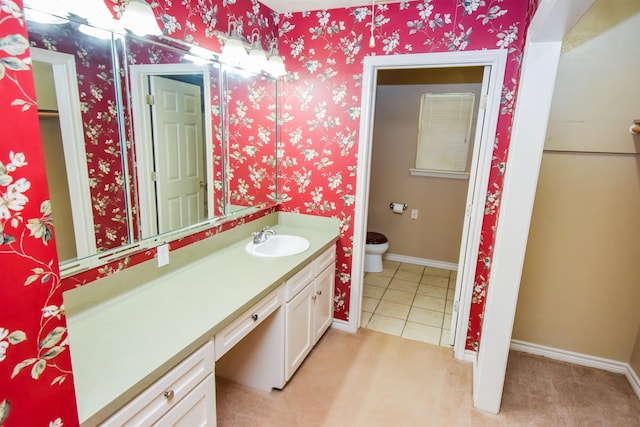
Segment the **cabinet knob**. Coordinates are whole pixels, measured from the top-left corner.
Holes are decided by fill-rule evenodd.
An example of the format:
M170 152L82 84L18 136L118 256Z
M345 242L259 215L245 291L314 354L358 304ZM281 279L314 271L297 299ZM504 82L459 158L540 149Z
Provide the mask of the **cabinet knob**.
M314 301L317 299L317 295L313 295L312 298L313 302Z
M168 390L163 393L164 397L168 400L171 400L174 396L174 391L172 390Z
M258 319L258 314L254 314L250 317L255 321L259 320Z
M315 293L319 296L322 295L322 290L319 290Z

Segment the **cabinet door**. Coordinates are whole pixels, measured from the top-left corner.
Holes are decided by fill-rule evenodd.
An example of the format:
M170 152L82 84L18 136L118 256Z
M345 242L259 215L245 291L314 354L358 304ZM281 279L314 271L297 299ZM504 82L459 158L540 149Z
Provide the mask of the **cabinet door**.
M285 353L286 357L285 364L285 375L286 381L288 381L310 351L313 345L312 327L313 317L313 301L311 297L315 295L313 286L310 282L304 289L293 298L290 302L286 303L286 326Z
M216 424L216 416L215 381L213 375L210 375L204 380L157 422L154 426L159 427L214 427Z
M314 303L314 321L313 344L315 344L332 323L333 319L333 297L335 281L335 264L330 264L314 281L314 293L313 297Z

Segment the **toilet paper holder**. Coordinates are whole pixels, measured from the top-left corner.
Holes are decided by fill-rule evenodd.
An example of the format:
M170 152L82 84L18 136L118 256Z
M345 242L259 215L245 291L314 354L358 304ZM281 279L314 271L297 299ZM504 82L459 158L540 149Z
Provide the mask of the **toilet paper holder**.
M402 205L402 210L405 211L408 207L408 205L407 204L403 204L394 202L391 202L390 205L390 209L393 210L394 210L394 206L398 205Z

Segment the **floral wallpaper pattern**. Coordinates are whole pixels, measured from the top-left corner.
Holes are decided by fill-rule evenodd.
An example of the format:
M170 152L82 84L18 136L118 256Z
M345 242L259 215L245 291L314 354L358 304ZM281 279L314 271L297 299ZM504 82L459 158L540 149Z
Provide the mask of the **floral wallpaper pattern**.
M509 0L423 0L377 5L372 23L376 46L368 48L372 16L368 7L276 15L257 1L213 0L158 1L152 2L168 36L202 45L217 52L221 49L214 30L227 31L227 16L242 17L243 35L258 27L264 48L276 37L289 72L286 78L278 163L285 210L336 217L342 221L342 236L339 242L335 317L347 320L351 277L352 226L354 211L362 68L364 55L507 48L509 56L484 221L468 346L476 349L480 334L484 298L489 279L494 233L507 154L525 30L537 2ZM66 332L62 292L153 258L153 251L146 251L63 280L59 276L40 138L22 0L0 0L0 104L3 114L0 124L0 251L2 273L0 311L0 426L71 426L78 425ZM274 211L270 209L170 243L173 250ZM122 0L104 0L117 16L122 7Z
M276 81L263 76L247 77L240 73L228 70L225 73L227 82L225 103L227 115L226 149L228 153L226 157L228 161L226 169L227 189L230 204L235 207L249 207L276 200L276 143Z
M485 211L480 251L475 282L467 348L478 349L486 290L488 285L494 235L508 149L511 125L526 29L536 4L534 0L520 2L496 0L418 0L376 5L373 17L371 6L287 14L280 17L279 30L280 53L285 57L288 73L285 80L282 135L280 139L283 155L279 165L279 184L286 201L281 209L303 213L338 217L342 222L342 235L338 246L335 317L348 321L351 278L351 257L353 249L353 221L356 203L355 194L361 100L362 62L365 56L491 49L507 49L508 58ZM370 36L376 41L374 48L369 45Z

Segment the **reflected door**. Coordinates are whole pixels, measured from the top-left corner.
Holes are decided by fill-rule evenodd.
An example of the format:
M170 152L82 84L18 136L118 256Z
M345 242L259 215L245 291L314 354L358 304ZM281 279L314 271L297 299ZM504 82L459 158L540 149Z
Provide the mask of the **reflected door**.
M158 228L159 233L170 231L200 222L207 218L203 129L201 107L201 88L196 85L159 76L150 76L150 88L153 96L152 117L154 140L154 154Z

